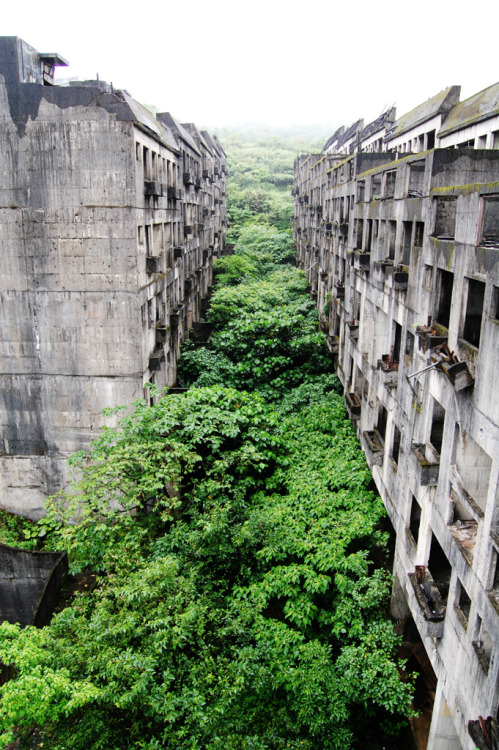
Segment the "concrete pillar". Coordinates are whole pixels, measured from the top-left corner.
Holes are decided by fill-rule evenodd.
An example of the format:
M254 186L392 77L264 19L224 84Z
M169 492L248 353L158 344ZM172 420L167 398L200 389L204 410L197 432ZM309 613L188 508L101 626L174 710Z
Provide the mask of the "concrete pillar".
M427 750L464 750L458 737L451 715L450 709L444 696L441 682L439 680L437 687L428 741Z

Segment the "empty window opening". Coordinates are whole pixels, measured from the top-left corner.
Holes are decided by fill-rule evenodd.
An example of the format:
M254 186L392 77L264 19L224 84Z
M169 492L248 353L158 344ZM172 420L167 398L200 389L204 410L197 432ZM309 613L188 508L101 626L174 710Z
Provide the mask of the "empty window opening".
M492 148L495 149L499 149L499 130L497 131L493 131L492 136Z
M363 392L364 381L364 377L362 372L356 365L355 370L355 384L354 391L357 395L361 397Z
M424 231L424 222L416 222L415 230L414 243L415 247L423 247Z
M392 170L387 172L386 171L385 180L385 187L384 198L393 198L395 192L396 170Z
M357 187L357 200L358 202L362 202L364 201L365 191L365 180L362 180L358 182Z
M427 144L426 146L427 150L433 149L435 146L435 130L434 130L427 132Z
M387 416L388 416L386 408L380 403L378 413L378 418L376 428L384 441L386 436Z
M438 305L436 318L437 322L446 328L449 327L453 286L453 273L451 272L439 269L438 272Z
M140 143L136 142L136 161L139 162L141 161L141 147Z
M149 152L148 148L144 146L143 149L143 157L144 175L144 179L149 180L150 178Z
M372 200L380 200L381 196L382 177L381 173L373 176L372 181Z
M474 632L474 639L472 642L474 649L477 655L481 666L485 673L487 674L489 669L492 653L492 648L493 644L490 636L483 623L481 618L477 615Z
M499 287L493 286L491 302L490 314L495 320L499 320Z
M371 252L373 233L373 220L368 218L367 223L367 231L366 250L367 252Z
M396 221L389 221L389 227L388 250L388 259L393 260L395 259L396 233Z
M414 495L413 496L411 492L411 504L409 524L409 530L416 545L417 545L419 537L420 524L421 520L421 508Z
M482 230L480 243L482 246L499 247L499 195L490 196L484 197L483 202Z
M358 218L357 223L356 249L362 249L363 231L363 220Z
M144 241L144 230L142 226L138 226L138 243L139 245L143 245Z
M492 464L492 460L488 455L469 434L457 429L457 433L454 446L454 459L456 468L465 490L483 512L485 510Z
M412 227L413 225L411 221L403 221L403 247L402 264L408 266L410 263L411 248L412 232Z
M149 255L151 254L152 243L151 240L151 226L146 224L145 229L145 236L146 254Z
M395 424L394 431L392 447L392 451L391 455L395 463L398 463L400 450L401 432Z
M433 272L433 266L425 264L423 270L423 286L428 289L432 290Z
M431 542L430 555L428 563L428 567L431 574L445 604L446 604L449 590L449 586L452 570L451 566L435 535L432 535Z
M400 362L400 355L402 336L402 326L398 323L394 321L394 341L392 349L392 358L394 362Z
M409 174L408 197L422 197L424 184L425 166L425 161L418 161L410 164L409 169Z
M440 197L436 199L436 210L435 227L434 236L440 239L450 240L455 238L457 199L456 197Z
M460 620L465 627L468 623L471 606L471 600L462 584L458 578L456 593L455 607L458 613Z
M438 453L440 453L442 445L445 419L445 410L439 402L433 399L433 410L430 437L430 442Z
M406 336L405 353L406 356L411 357L413 356L414 348L414 343L415 339L414 334L413 334L409 331L408 331Z
M484 297L485 293L485 283L472 279L468 279L468 286L466 311L463 334L463 338L469 343L478 348L480 341L480 334L482 321Z

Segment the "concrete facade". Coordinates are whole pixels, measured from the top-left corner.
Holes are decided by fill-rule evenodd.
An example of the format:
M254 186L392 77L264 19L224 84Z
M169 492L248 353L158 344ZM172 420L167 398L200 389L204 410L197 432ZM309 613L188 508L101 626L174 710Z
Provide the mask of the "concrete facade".
M67 483L66 457L88 445L103 423L102 408L127 404L147 394L143 387L150 381L161 387L174 385L179 348L192 322L199 320L202 303L211 294L211 262L225 246L225 155L219 141L191 125L181 125L168 113L154 115L127 94L99 81L53 86L54 66L67 64L58 54L41 54L16 37L1 37L0 42L0 246L1 250L0 387L0 507L35 518L41 516L44 499Z
M497 719L499 692L499 400L494 382L499 363L499 151L456 147L412 152L389 150L390 138L386 134L377 152L369 148L346 156L330 150L296 160L294 226L299 264L306 270L345 392L346 404L396 535L392 608L409 658L421 676L426 699L418 707L429 716L426 731L422 730L420 748L428 741L428 750L470 749L488 746L477 723L479 716ZM422 118L413 118L413 128L404 131L405 143L419 141ZM465 129L479 125L463 118L462 129L454 129L456 146L461 144ZM488 107L489 139L493 131L496 103ZM434 108L428 108L428 123L435 122ZM473 740L467 724L473 721ZM456 93L454 87L440 101Z

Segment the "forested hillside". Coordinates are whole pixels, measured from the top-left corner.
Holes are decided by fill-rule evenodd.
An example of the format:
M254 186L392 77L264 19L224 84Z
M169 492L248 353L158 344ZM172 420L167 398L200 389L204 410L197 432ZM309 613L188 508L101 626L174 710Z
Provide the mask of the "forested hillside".
M214 330L208 347L186 341L178 375L187 392L173 395L157 394L153 407L141 400L125 413L118 427L103 431L88 454L72 458L78 478L70 494L52 499L47 518L38 525L48 546L68 549L72 571L91 573L96 587L74 597L43 630L0 624L0 661L16 665L15 677L1 689L0 748L18 733L22 747L33 747L33 732L51 750L167 749L172 750L347 750L351 748L380 750L410 707L411 682L402 676L396 655L398 640L385 610L392 581L381 562L387 543L382 502L370 489L370 474L347 416L304 275L293 266L293 242L282 217L268 209L264 222L256 223L260 213L232 213L232 229L239 239L234 254L215 261L215 288L208 317ZM243 147L244 160L230 178L246 212L248 191L259 190L271 206L284 200L290 165L279 152L255 163L262 182L248 166L250 156Z

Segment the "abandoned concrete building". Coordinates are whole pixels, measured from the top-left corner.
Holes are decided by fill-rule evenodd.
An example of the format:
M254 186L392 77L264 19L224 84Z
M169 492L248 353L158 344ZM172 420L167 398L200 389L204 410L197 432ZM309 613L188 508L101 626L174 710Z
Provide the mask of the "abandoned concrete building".
M87 446L102 424L101 409L129 403L144 396L148 381L160 387L174 385L180 344L209 296L212 280L212 258L222 253L225 245L225 153L217 139L191 125L181 125L168 113L154 115L126 93L100 81L54 85L54 67L68 64L60 55L40 53L17 37L0 37L0 124L1 390L0 507L35 518L41 516L44 500L67 482L66 457Z
M364 128L362 121L336 132L322 153L300 157L295 163L294 228L300 264L308 276L345 392L345 401L395 533L393 612L404 635L410 665L419 673L416 694L421 715L413 727L422 747L434 750L493 748L491 736L497 729L499 690L499 404L495 382L499 358L499 90L499 83L460 103L458 87L451 87L397 120L393 110ZM492 724L480 724L479 717L492 717Z

